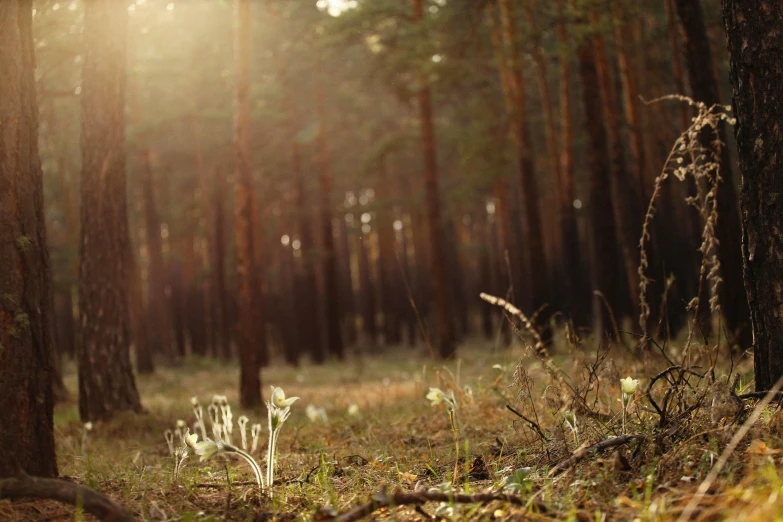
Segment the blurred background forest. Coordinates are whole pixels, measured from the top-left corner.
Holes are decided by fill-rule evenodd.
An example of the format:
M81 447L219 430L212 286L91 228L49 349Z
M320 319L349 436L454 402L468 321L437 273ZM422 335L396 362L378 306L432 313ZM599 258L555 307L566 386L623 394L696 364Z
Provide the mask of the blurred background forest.
M501 311L478 299L481 291L505 297L531 317L546 339L550 324L565 324L571 334L614 338L620 328L640 332L640 238L650 196L676 138L690 126L695 109L680 101L644 102L676 92L710 105L731 100L719 1L550 0L256 0L239 13L228 0L128 0L125 114L131 328L138 372L149 372L188 353L226 358L236 354L242 324L262 364L279 358L296 365L303 357L315 362L385 345L428 343L439 356L451 356L462 339L480 335L506 343L511 339ZM82 63L96 41L83 40L84 2L35 1L34 26L41 151L54 292L55 345L60 355L76 355L80 228L81 167ZM704 214L685 201L701 192L695 182L664 181L647 250L649 333L669 337L686 325L688 302L698 294ZM722 281L717 293L724 329L732 343L750 346L741 270L739 220L729 144L723 152L716 233ZM703 330L710 330L709 306L701 306ZM245 31L250 47L235 46L238 31ZM236 144L249 143L246 157Z

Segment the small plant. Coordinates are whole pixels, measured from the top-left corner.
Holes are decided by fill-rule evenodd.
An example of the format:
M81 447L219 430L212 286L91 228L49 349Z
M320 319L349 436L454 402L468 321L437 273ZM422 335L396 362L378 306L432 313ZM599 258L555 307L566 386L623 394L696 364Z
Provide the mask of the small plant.
M290 415L290 407L299 397L286 398L284 391L281 388L272 386L272 395L270 401L267 401L269 428L270 433L269 444L267 459L267 483L270 488L274 481L274 475L277 458L277 442L281 428Z
M503 491L511 493L517 493L528 492L532 489L533 481L530 477L533 468L528 467L524 467L518 469L512 474L504 478L501 482L501 487Z
M626 431L626 417L628 406L629 406L633 395L637 390L640 381L637 379L632 379L630 376L620 380L622 392L622 431L624 435Z
M457 415L457 403L452 391L448 395L438 388L431 387L426 397L430 401L432 406L436 406L442 403L445 404L448 413L454 439L456 455L455 456L455 465L453 475L452 483L456 484L458 478L460 446L459 441L459 421Z

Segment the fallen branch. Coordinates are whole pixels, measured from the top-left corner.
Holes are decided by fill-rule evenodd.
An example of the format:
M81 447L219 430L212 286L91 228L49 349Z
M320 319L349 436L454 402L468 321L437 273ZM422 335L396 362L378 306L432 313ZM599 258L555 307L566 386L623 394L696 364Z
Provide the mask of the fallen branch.
M345 512L332 517L333 522L353 522L371 514L375 511L385 507L407 505L419 506L428 502L479 503L488 503L494 501L505 502L520 506L530 507L528 502L523 498L515 495L496 493L460 494L425 491L405 491L397 490L391 495L387 495L385 489L373 494L369 502L356 506ZM532 504L540 512L546 512L546 507L539 501Z
M17 477L0 479L0 499L36 498L41 499L50 499L77 506L81 506L85 511L94 515L105 522L136 522L136 518L109 498L89 488L66 480L34 477L26 475Z
M555 476L569 468L585 458L591 453L613 447L622 445L634 440L643 440L647 438L647 435L637 434L635 435L625 435L606 440L601 441L592 445L577 449L570 457L562 461L554 467L548 473L549 477Z

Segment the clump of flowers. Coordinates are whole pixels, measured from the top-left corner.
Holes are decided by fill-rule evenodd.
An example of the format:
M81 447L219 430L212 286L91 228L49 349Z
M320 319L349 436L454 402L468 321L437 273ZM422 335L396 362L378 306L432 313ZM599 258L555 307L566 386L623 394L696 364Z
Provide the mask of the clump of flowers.
M459 467L459 453L460 449L459 438L459 424L456 399L452 391L447 394L438 388L431 387L425 397L430 401L432 406L436 406L441 404L445 404L448 413L454 439L456 453L455 460L455 464L453 476L453 483L457 482Z
M632 379L630 376L620 380L621 384L622 398L622 405L623 409L622 414L622 425L623 435L626 431L626 413L629 405L634 394L638 388L640 381L637 379Z
M198 433L191 434L184 421L177 421L176 431L167 430L165 434L170 453L176 457L175 470L175 477L188 455L188 447L198 456L200 463L222 453L232 453L244 459L252 469L259 487L271 486L273 482L277 440L281 427L290 414L290 407L298 398L286 398L283 389L272 387L272 397L267 403L269 411L269 427L270 431L268 465L265 479L260 467L250 453L255 453L262 428L260 424L252 424L250 429L251 447L248 453L248 437L247 428L250 421L246 416L240 416L237 422L240 431L241 449L233 444L233 431L234 427L233 416L230 405L225 395L214 395L211 404L206 408L211 424L212 439L208 437L204 416L204 410L197 397L192 397L191 402L201 436L201 441ZM174 444L175 433L183 444L177 449Z

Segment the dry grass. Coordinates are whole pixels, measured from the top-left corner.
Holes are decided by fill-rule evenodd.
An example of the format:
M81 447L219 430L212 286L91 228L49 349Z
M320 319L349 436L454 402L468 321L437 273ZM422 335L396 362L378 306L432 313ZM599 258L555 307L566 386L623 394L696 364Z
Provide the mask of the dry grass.
M500 490L501 478L519 467L532 466L529 484L516 494L536 510L499 501L482 504L457 504L451 517L468 520L513 520L522 517L549 520L676 520L753 406L753 400L735 404L718 363L715 380L692 378L692 388L671 386L661 377L651 393L658 405L669 390L672 404L681 402L684 414L673 405L664 428L643 392L637 392L629 410L628 431L647 438L590 455L562 473L550 476L549 471L583 444L591 444L621 434L619 376L634 375L647 387L651 377L670 365L661 355L641 362L615 352L596 365L596 354L560 347L554 362L565 371L565 379L585 400L581 409L535 357L526 357L521 347L494 353L488 344L475 342L461 351L462 360L441 367L420 353L403 347L359 361L295 368L276 366L264 371L264 383L282 386L289 395L301 396L280 438L280 480L267 495L259 493L245 464L222 456L201 464L191 458L176 481L163 433L179 419L193 420L188 399L195 394L208 403L213 393L225 394L235 406L238 368L208 360L187 359L181 368L161 369L155 375L138 379L147 415L124 415L96 426L86 439L73 402L59 405L55 415L60 473L109 495L144 520L310 520L319 508L330 506L342 513L382 488L410 490L435 487L451 480L455 449L448 417L441 407L431 407L424 397L430 385L454 390L460 406L462 462L456 491L472 493ZM770 449L783 448L783 416L770 407L751 428L695 512L693 520L774 520L783 511L780 456ZM90 520L69 507L50 502L4 502L0 502L1 520ZM419 512L408 506L378 509L370 518L423 519L423 513L449 515L445 506L430 501ZM327 408L329 423L311 423L303 413L307 403ZM562 420L564 411L576 411L579 427L578 442ZM507 409L506 404L538 423L547 441ZM766 455L745 453L753 438L768 444ZM265 425L265 411L240 412ZM362 414L354 418L346 413L350 404L358 404ZM747 376L751 369L749 360L733 370ZM66 379L70 390L77 390L72 367ZM707 359L692 349L693 365Z

